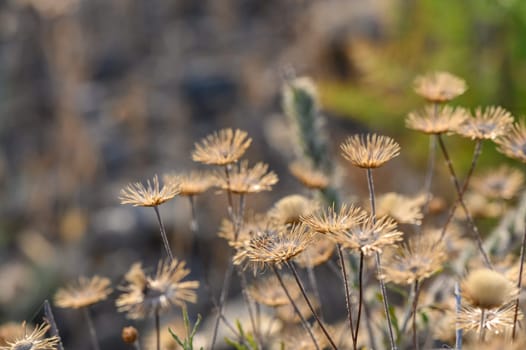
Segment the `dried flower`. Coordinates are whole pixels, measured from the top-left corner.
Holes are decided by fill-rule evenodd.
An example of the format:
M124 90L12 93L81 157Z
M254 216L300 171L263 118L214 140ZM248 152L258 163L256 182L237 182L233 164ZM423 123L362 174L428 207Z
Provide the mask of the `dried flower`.
M300 223L300 217L307 215L316 210L318 206L316 202L300 195L291 195L284 197L275 203L273 207L268 214L270 219L275 221L279 224L285 225L286 224L296 224Z
M376 221L372 215L368 215L366 219L360 223L352 227L347 231L342 231L338 232L335 238L338 243L347 248L361 251L366 256L376 252L381 252L386 247L394 245L397 242L401 241L403 233L397 230L397 223L391 218L386 216L380 217Z
M304 225L296 225L289 229L285 226L278 229L266 229L262 231L254 232L251 239L242 243L233 258L234 265L239 265L247 263L252 264L255 272L260 268L263 269L269 264L279 268L284 264L299 254L307 248L313 239L314 232L310 230Z
M172 183L166 184L160 188L158 177L155 175L151 184L149 179L146 186L140 183L136 183L128 184L125 188L120 191L120 198L121 204L130 204L134 206L154 207L160 205L176 196L180 191L178 184Z
M427 105L423 110L412 112L407 117L405 122L407 128L419 131L426 134L440 134L452 132L456 130L470 115L469 110L459 107L454 108L449 106L438 107L440 106Z
M294 260L299 266L307 268L317 266L322 264L329 260L332 256L335 249L335 244L332 240L328 239L323 235L317 234L314 239L311 245L295 258Z
M172 183L180 188L180 196L193 196L198 195L206 191L210 188L212 184L212 180L209 174L203 172L197 171L192 171L188 173L177 173L167 174L163 176L163 182L166 184L170 184Z
M497 170L493 169L481 176L474 177L471 182L472 185L475 191L493 199L511 199L517 194L522 187L524 181L524 177L521 171L509 167L505 165L501 165Z
M133 319L141 319L153 314L158 311L165 311L174 305L184 307L186 302L196 303L197 297L195 290L199 287L199 281L182 281L191 271L185 268L185 262L175 259L171 262L160 261L158 265L156 275L152 277L146 275L140 263L134 263L124 278L128 284L119 288L124 291L115 302L119 312L127 312L127 317Z
M514 311L514 303L509 303L498 308L484 309L484 317L483 328L495 335L498 335L513 327ZM457 317L457 323L460 328L466 331L475 331L480 334L481 328L481 319L483 308L468 306L463 306ZM522 318L522 314L518 314L520 320Z
M88 306L99 302L106 299L112 291L111 286L110 288L111 282L108 278L97 276L95 276L90 279L85 277L80 277L77 282L68 286L68 287L59 289L55 295L55 303L58 307L65 308L72 308L76 309Z
M128 326L123 328L121 333L121 337L124 342L128 344L132 344L136 342L138 339L139 334L137 329L132 326Z
M513 118L510 112L501 107L491 106L483 110L477 107L474 118L467 118L455 131L462 136L475 140L476 139L481 140L488 139L493 140L504 135L510 128L513 122Z
M206 164L217 165L227 165L238 161L250 145L252 141L248 136L246 132L238 129L234 131L231 129L223 129L207 136L198 143L195 143L195 148L192 154L192 160Z
M350 205L343 204L338 210L335 210L334 205L326 210L318 211L306 216L302 217L302 221L314 230L314 231L325 234L335 234L342 231L346 231L364 219L367 215L361 208Z
M215 173L215 178L218 186L222 189L237 194L245 194L271 190L272 186L278 182L278 176L272 171L268 172L268 165L260 162L256 164L253 168L248 168L248 162L245 161L240 163L239 167L230 172L228 177L226 173L220 172Z
M464 297L472 306L484 309L491 309L500 307L512 301L516 296L518 292L516 286L503 275L493 270L487 269L479 269L471 272L462 283L461 289Z
M372 134L368 134L366 135L355 135L348 138L340 147L342 150L344 158L350 161L355 166L362 168L376 168L381 166L390 160L399 155L400 149L399 144L389 137Z
M275 275L271 275L263 279L258 279L255 284L248 287L248 291L251 297L257 302L261 304L274 307L289 304L290 302L279 281ZM294 278L289 275L282 275L281 278L287 289L292 299L297 299L300 295L301 292Z
M311 166L303 162L294 162L289 166L289 170L294 177L302 184L306 187L312 189L322 189L326 188L329 184L329 177L323 172L319 170L315 169Z
M431 102L447 102L458 96L463 94L467 89L465 81L447 72L432 72L434 73L429 73L423 76L418 76L414 82L414 89L416 93Z
M59 338L55 336L47 338L43 338L49 329L51 325L44 323L36 326L32 332L28 334L26 332L26 325L24 321L22 324L23 336L17 338L13 341L7 341L7 346L1 346L0 350L56 350L59 343Z
M388 282L393 282L397 284L412 284L416 281L421 281L429 277L438 271L447 258L445 247L443 244L436 244L438 237L424 235L426 236L417 236L413 237L399 249L390 254L388 254L384 264L381 278Z
M522 119L519 123L515 123L512 128L507 134L502 136L495 141L498 143L498 151L504 154L509 157L520 161L526 164L526 125Z
M227 240L230 246L237 247L245 241L250 240L252 233L265 230L266 229L274 229L280 227L276 223L270 220L266 215L250 213L245 216L244 222L239 229L238 227L239 232L237 234L237 240L235 239L236 233L236 228L233 222L229 219L223 219L218 234L218 236Z
M409 197L392 192L380 196L377 198L376 209L377 216L382 216L387 215L392 217L399 223L420 225L423 218L423 214L421 208L424 204L426 200L426 195L422 194L413 197Z

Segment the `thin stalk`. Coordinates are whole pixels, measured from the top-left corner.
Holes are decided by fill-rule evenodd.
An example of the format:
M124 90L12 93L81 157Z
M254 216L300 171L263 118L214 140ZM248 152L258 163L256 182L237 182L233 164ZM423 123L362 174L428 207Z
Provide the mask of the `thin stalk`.
M429 142L428 164L427 167L426 176L424 182L424 192L426 195L426 199L422 211L425 216L428 211L430 202L432 195L431 189L435 168L436 152L437 144L436 135L430 135Z
M92 319L90 315L89 310L87 307L83 307L82 309L85 320L90 334L90 338L92 343L92 348L95 350L100 350L100 347L98 343L96 332Z
M341 273L343 281L345 288L345 298L349 324L351 332L353 344L353 348L356 350L356 344L355 339L353 335L354 333L354 329L352 315L352 311L350 291L347 273L346 270L344 256L342 248L340 244L337 244L338 256L339 256Z
M383 278L379 277L379 281L383 300L384 309L386 316L387 323L390 342L391 348L393 350L397 349L394 337L389 309L389 306L385 284ZM374 224L376 221L376 212L375 199L374 184L372 174L372 169L368 168L367 170L366 168L371 207L371 212ZM378 275L381 276L382 271L382 267L381 262L380 253L375 253Z
M354 349L356 350L356 347L361 316L363 300L363 274L364 260L364 256L363 252L360 252L359 269L359 276L358 274L359 281L359 290L358 311L355 332L353 336L353 341Z
M320 317L323 321L323 313L321 305L321 299L317 281L316 276L314 270L314 266L311 265L310 261L311 261L309 256L308 258L307 273L309 281L309 282L314 293L314 295L319 302L320 304Z
M522 242L520 256L520 263L518 280L517 285L519 292L521 291L522 285L522 277L524 265L524 260L526 245L526 226L525 229ZM515 338L516 330L516 326L518 318L519 304L519 295L518 293L515 303L514 320L512 332L512 340L516 339Z
M254 314L252 301L248 292L247 291L247 287L248 283L244 274L242 270L235 268L241 281L242 293L245 303L246 303L252 328L258 347L258 349L262 349L262 343L258 327L256 325Z
M438 137L439 145L444 156L447 166L449 170L451 179L454 184L455 188L457 192L458 200L460 204L463 209L467 219L473 231L478 248L483 258L485 264L488 268L493 269L493 266L487 254L484 249L480 233L463 199L462 194L462 190L457 176L455 172L448 152L442 138L440 134Z
M191 211L191 219L190 228L193 235L197 234L198 230L197 210L196 207L195 200L195 196L191 194L188 198L190 203Z
M486 323L485 317L486 315L485 310L483 307L481 310L480 326L479 341L480 342L484 342L485 334L485 321Z
M303 285L299 277L295 268L292 263L288 262L287 261L287 265L292 272L297 284L299 287L302 295L317 322L321 329L333 348L337 350L338 348L335 343L318 316L310 300L307 295Z
M173 262L174 258L169 244L165 228L162 220L160 214L158 206L154 206L153 208L154 208L158 221L160 228L161 236L163 241L164 247L169 258L170 258L170 262Z
M481 140L477 140L473 154L471 165L463 184L460 196L461 196L463 200L463 196L469 185L470 180L474 172L475 167L482 150L482 144ZM448 227L454 215L459 203L458 198L454 203L450 210L446 221L442 229L440 237L438 242L442 241L446 233Z
M49 302L46 298L46 300L44 300L44 312L46 320L50 326L50 333L52 336L56 336L60 339L57 346L57 350L64 350L62 343L57 325L55 321L54 316Z
M154 317L155 317L156 336L157 346L157 350L160 350L160 321L159 312L159 308L156 308Z
M413 348L417 350L419 349L419 346L417 336L417 329L416 318L418 301L420 289L419 286L419 281L415 279L414 288L414 294L412 312L412 318L413 344Z
M461 310L461 297L460 286L458 282L456 282L455 285L455 292L454 290L455 296L456 306L455 308L456 316L457 321L458 319L458 316ZM461 350L462 348L462 333L463 333L462 329L458 325L458 321L457 322L456 320L455 334L456 338L455 347L456 350Z
M282 279L278 271L275 266L272 265L271 267L277 278L286 295L294 309L301 321L303 326L308 333L312 340L317 350L321 350L320 349L309 325L301 313L298 307L295 302L291 296Z
M369 309L367 303L363 303L363 309L365 317L365 324L369 339L370 350L371 349L377 349L375 336L374 335L373 328L371 322L371 317Z

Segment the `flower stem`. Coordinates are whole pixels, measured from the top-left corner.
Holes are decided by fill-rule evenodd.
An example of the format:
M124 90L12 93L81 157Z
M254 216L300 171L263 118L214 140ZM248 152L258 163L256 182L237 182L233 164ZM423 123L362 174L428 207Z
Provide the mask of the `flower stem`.
M161 218L158 206L154 206L153 208L154 208L160 227L161 236L163 241L164 247L168 256L170 260L170 262L173 262L174 258L170 247L163 222Z
M485 316L486 318L485 309L481 307L480 327L479 340L480 343L484 342L485 334L485 322L486 324Z
M420 290L419 285L419 281L415 279L414 286L414 293L412 317L413 339L413 349L418 350L419 346L417 336L417 329L416 318L418 301Z
M157 350L160 350L160 321L159 312L159 308L156 308L155 311L155 316L154 314L155 320L156 334Z
M359 276L358 274L359 282L359 290L358 311L355 332L353 336L353 341L354 349L357 350L356 349L358 334L360 323L362 309L363 297L363 274L364 260L364 256L363 252L360 252L359 269Z
M345 292L346 306L348 315L348 319L353 343L353 348L356 350L356 344L355 339L353 335L354 333L354 329L352 315L352 311L350 291L347 273L346 270L344 256L342 248L339 243L338 245L337 243L338 257L339 255L341 273L343 281L345 288Z
M288 262L287 261L287 265L292 272L297 284L299 287L302 295L310 309L313 315L325 336L326 336L332 347L336 350L338 349L335 343L328 332L320 319L317 314L310 300L307 295L303 285L299 277L295 268L292 263Z
M519 291L521 291L522 285L522 277L524 265L524 261L526 245L526 224L525 226L525 230L523 234L523 238L521 247L520 256L520 263L518 280L517 285ZM516 339L515 338L516 330L516 326L518 318L519 304L519 296L518 294L515 303L514 320L513 324L512 335L512 340Z
M460 286L458 282L456 282L455 285L455 292L454 290L455 297L456 307L455 305L456 319L458 320L458 316L461 310L461 297ZM455 349L457 350L461 350L462 348L462 332L463 334L462 328L459 327L458 322L458 321L456 321L455 332L456 341L455 342Z
M480 233L463 199L462 193L462 189L460 185L459 180L455 172L448 152L442 138L440 134L438 136L439 145L444 156L447 166L449 170L451 179L456 189L459 203L463 209L466 216L467 220L471 227L474 234L476 243L481 254L483 258L485 264L488 268L493 269L493 266L487 254L484 249Z
M298 307L295 302L291 296L282 279L278 271L275 266L271 265L273 271L278 279L279 282L295 311L298 315L305 329L308 333L312 340L317 350L320 350L319 346L317 343L316 339L313 334L311 328L301 313Z
M188 196L190 204L191 210L191 219L190 228L193 235L197 234L198 230L197 211L195 201L195 196L193 195L189 195L191 196Z
M93 350L100 350L100 348L97 339L96 331L90 315L88 307L84 307L82 308L85 320L87 324L90 335Z

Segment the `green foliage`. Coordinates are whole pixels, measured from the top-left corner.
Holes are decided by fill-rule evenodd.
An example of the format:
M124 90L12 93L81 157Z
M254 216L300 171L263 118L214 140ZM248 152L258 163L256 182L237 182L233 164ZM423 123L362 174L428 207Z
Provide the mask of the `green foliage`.
M197 319L190 332L190 323L187 310L183 307L183 317L186 336L183 340L178 336L177 336L173 330L169 328L169 332L179 345L185 350L194 350L193 340L201 321L201 316L202 315L198 314ZM203 350L202 346L199 350Z
M225 337L225 342L229 345L233 347L237 350L259 350L258 345L253 335L253 334L245 332L239 320L236 320L236 326L238 330L239 336L239 340L233 340Z

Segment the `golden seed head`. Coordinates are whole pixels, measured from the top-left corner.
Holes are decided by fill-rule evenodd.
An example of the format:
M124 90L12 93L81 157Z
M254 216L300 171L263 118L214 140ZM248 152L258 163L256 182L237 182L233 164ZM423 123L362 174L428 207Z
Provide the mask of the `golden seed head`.
M250 240L252 233L265 230L266 229L276 229L280 226L275 222L269 219L267 215L250 213L246 213L242 226L238 230L236 240L236 228L230 219L223 219L219 229L218 236L227 240L229 245L235 248L239 247L242 243L242 242Z
M237 194L242 194L255 193L265 191L270 191L274 185L278 182L278 176L272 171L268 171L268 165L264 163L258 162L254 167L250 168L248 166L248 162L244 161L239 164L239 167L234 167L233 171L229 172L228 175L223 172L216 172L214 176L216 180L216 185L222 189Z
M466 299L472 306L483 309L491 309L500 307L512 301L518 292L516 286L503 275L493 270L487 269L477 269L468 274L468 275L462 283L461 289L463 294Z
M181 196L193 196L201 194L209 189L212 185L212 179L210 175L206 173L199 171L192 171L188 173L177 173L165 174L163 177L163 182L166 184L172 184L179 187Z
M275 275L271 275L263 279L259 279L253 284L248 287L248 291L251 297L257 302L261 304L274 307L289 304L290 302L279 281ZM297 299L300 295L301 292L293 276L284 274L281 277L292 299Z
M476 109L474 117L468 118L460 125L459 125L455 131L460 135L475 140L482 140L486 139L493 140L506 134L513 124L513 118L510 112L501 107L495 106L491 106L482 110L480 107Z
M124 342L128 344L132 344L136 342L138 338L139 334L137 329L135 327L131 326L127 326L122 329L121 337Z
M175 259L171 262L159 261L155 276L147 276L142 268L141 263L135 263L125 276L127 284L119 288L124 291L115 302L119 312L126 312L128 318L135 319L142 319L151 315L157 310L162 312L167 310L176 305L184 308L186 302L196 303L197 299L197 295L195 291L199 286L199 281L182 281L191 271L185 267L185 262Z
M481 328L481 314L484 309L484 321L482 326L487 332L489 334L497 335L502 334L513 327L514 313L514 303L509 303L500 307L488 309L478 307L466 306L462 307L456 319L457 324L459 328L465 331L475 331L480 334ZM518 313L518 320L522 319L522 313Z
M311 245L301 253L295 257L294 262L300 266L305 268L318 266L328 261L332 256L334 252L335 248L335 243L330 239L320 234L316 234L314 239Z
M421 208L424 204L426 200L426 195L424 194L418 195L414 197L409 197L392 192L380 196L377 198L376 209L377 216L383 216L387 215L393 218L399 223L420 225L423 219L423 215Z
M301 220L315 231L324 234L329 234L333 235L339 232L348 230L355 225L363 220L368 215L361 208L350 205L344 204L337 210L333 207L335 206L329 207L325 210L319 210L309 215L301 217Z
M330 181L328 176L324 172L315 169L311 166L303 162L295 162L289 165L289 170L294 177L302 184L306 187L312 189L323 189L328 186Z
M252 140L245 131L237 129L235 131L231 129L222 129L207 136L198 143L195 143L195 148L192 154L192 160L201 163L213 165L227 165L236 162L240 159L251 144Z
M400 151L400 145L391 138L386 136L382 136L374 134L367 134L365 135L355 135L350 137L340 146L344 157L348 160L355 166L362 168L376 168L381 166L390 160L399 155Z
M381 253L384 248L392 246L402 240L403 233L397 230L397 225L395 220L387 216L380 217L376 221L372 215L368 215L363 221L353 226L349 230L338 232L335 236L336 241L344 247L355 250L361 251L364 255L368 256L376 252Z
M509 167L505 165L501 165L497 170L493 169L480 176L474 177L471 182L473 189L477 192L487 197L494 199L510 199L517 195L523 185L524 177L521 171Z
M180 192L179 184L171 183L164 184L161 188L157 175L155 175L151 183L148 179L146 187L141 183L134 183L128 184L125 188L121 189L119 198L122 204L130 204L134 206L154 207L160 205L173 198Z
M496 139L498 146L497 150L502 153L509 157L517 160L523 163L526 163L526 123L522 120L519 122L514 124L510 131L506 134Z
M15 338L15 340L11 341L7 341L7 346L0 346L0 350L56 350L59 343L60 339L56 336L45 338L45 335L49 329L50 325L46 323L41 324L36 326L33 331L27 334L26 325L24 321L21 327L23 330L23 336Z
M440 103L449 101L462 94L468 89L465 81L447 72L433 72L422 76L417 77L414 82L414 89L416 93L431 102L436 102Z
M308 215L318 208L318 203L303 196L299 195L290 195L285 197L284 197L275 203L273 207L268 213L269 218L282 225L291 224L299 224L301 216Z
M268 265L272 265L279 268L306 249L312 241L314 233L304 225L295 225L291 227L281 227L277 229L267 229L253 233L251 239L242 243L233 258L234 265L252 265L255 273L259 269L264 269Z
M415 130L427 134L441 134L455 131L470 115L469 111L466 108L445 106L439 107L440 106L427 105L422 110L411 112L406 119L405 123L407 128Z
M416 236L409 239L409 241L400 248L387 255L383 268L381 278L388 282L393 282L397 284L406 284L410 285L417 281L421 281L429 277L441 269L443 263L446 261L447 257L445 246L441 243L437 243L439 236L427 234L423 236Z
M62 288L57 291L55 295L55 303L58 307L65 308L72 308L76 309L88 306L99 302L106 299L112 291L111 282L108 278L97 276L91 277L93 278L80 277L76 283L71 284L65 288Z

